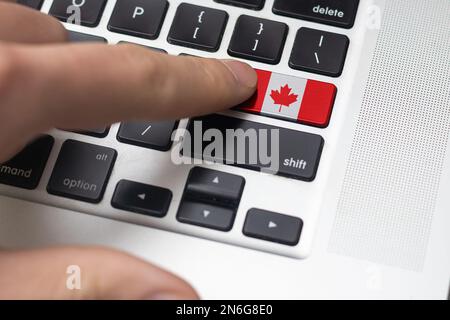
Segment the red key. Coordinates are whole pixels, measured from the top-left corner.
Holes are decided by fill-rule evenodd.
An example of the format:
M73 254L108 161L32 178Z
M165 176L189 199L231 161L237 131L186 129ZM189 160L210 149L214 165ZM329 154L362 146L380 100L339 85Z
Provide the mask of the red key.
M285 119L313 126L322 127L328 126L330 119L337 91L336 86L332 84L318 81L305 79L256 69L259 79L257 91L253 98L237 107L238 110L250 112L272 117Z

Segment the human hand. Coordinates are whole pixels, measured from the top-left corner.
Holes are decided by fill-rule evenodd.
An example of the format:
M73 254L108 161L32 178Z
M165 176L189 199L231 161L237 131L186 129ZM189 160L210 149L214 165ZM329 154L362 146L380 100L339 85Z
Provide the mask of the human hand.
M234 106L248 99L254 92L257 80L256 73L248 65L234 61L223 61L190 57L176 57L158 53L142 47L130 45L109 46L100 44L65 44L66 32L60 23L52 18L8 1L0 1L0 164L15 154L37 135L52 128L59 128L79 130L99 127L122 121L175 119L214 112ZM57 248L32 251L0 251L0 298L37 299L53 298L60 299L189 299L197 298L195 291L185 282L175 276L141 260L120 252L102 248ZM80 266L83 273L83 290L66 290L66 267L74 264Z

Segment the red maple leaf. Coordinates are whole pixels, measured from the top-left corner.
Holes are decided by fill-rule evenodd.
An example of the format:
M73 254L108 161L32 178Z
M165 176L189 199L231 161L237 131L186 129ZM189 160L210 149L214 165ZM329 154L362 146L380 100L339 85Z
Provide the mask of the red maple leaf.
M290 105L298 100L298 95L291 93L292 89L286 83L286 85L280 88L280 90L272 90L270 95L276 105L280 105L279 113L280 112L281 112L283 106L289 107Z

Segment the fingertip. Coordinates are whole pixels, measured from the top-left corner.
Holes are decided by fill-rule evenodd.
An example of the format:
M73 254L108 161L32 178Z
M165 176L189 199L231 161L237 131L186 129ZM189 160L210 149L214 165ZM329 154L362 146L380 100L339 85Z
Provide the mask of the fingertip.
M53 25L50 30L48 37L49 37L49 42L59 43L60 42L65 42L69 41L69 34L67 30L60 21L55 18L51 17L51 22L48 22Z
M257 82L257 75L255 70L251 66L246 63L234 60L224 59L226 60L220 60L231 72L236 80L239 84L253 90L256 88Z
M101 298L108 297L115 299L162 300L194 300L199 299L198 295L188 282L174 274L139 258L120 251L114 251L104 248L93 248L96 257L108 266L108 269L96 275L101 278L101 281L94 281L103 285L92 290L101 293ZM94 263L97 267L100 263ZM123 292L128 292L124 296ZM100 271L97 268L96 272Z
M149 290L147 295L143 297L143 299L150 300L196 300L200 299L199 295L193 287L186 281L180 277L168 271L150 265L147 276Z

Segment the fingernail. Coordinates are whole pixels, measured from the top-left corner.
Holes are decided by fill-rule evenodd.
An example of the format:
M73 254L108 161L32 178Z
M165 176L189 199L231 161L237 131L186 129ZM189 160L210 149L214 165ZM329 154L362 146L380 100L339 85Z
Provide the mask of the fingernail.
M233 60L221 60L233 74L238 82L242 85L252 88L255 88L257 83L257 75L254 69L248 64Z

